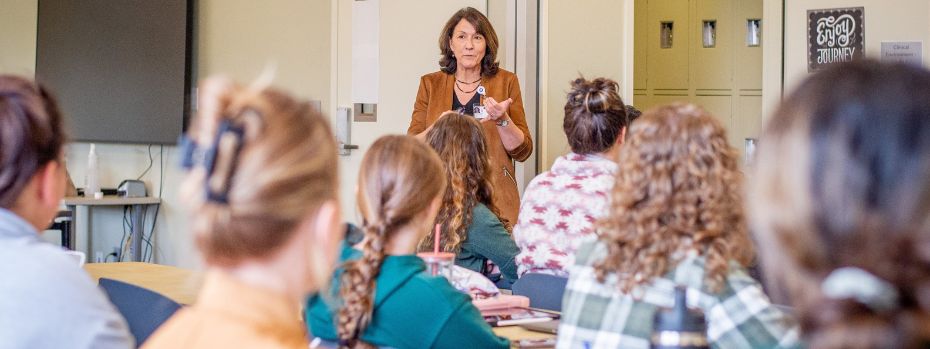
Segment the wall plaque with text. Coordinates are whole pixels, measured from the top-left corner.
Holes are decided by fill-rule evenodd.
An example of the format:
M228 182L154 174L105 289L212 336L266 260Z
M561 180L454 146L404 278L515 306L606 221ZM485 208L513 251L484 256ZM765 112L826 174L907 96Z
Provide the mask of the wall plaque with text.
M918 41L913 42L881 42L881 61L883 62L904 63L922 65L922 42Z
M808 10L808 71L813 72L824 68L832 64L851 61L863 58L865 54L864 49L864 7Z

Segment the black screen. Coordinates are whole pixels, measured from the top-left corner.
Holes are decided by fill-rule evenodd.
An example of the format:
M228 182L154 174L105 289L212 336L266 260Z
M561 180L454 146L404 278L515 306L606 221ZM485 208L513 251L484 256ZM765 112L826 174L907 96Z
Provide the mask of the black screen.
M189 109L190 91L193 0L39 0L38 5L38 19L36 61L36 78L57 97L73 140L92 142L147 143L174 144L183 130Z

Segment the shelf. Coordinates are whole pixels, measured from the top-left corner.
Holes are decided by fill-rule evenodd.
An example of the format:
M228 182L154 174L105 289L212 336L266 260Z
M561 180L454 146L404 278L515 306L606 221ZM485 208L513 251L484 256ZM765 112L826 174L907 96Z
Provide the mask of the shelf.
M99 199L80 197L64 197L64 204L68 206L115 206L136 205L161 204L161 199L154 197L140 197L128 198L113 196L104 196L103 198Z

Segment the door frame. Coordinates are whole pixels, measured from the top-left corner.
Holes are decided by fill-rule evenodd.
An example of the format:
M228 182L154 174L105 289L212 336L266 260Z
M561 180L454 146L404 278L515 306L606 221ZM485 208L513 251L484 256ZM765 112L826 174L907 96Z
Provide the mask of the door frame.
M763 0L762 44L763 54L762 124L764 128L770 116L775 110L781 101L784 91L784 22L785 0Z

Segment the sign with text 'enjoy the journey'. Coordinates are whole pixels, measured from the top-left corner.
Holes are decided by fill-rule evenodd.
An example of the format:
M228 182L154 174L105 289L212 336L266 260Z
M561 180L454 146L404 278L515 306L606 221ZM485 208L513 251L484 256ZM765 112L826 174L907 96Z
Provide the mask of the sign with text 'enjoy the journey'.
M832 64L860 59L864 57L864 7L849 8L808 10L808 72L814 72Z

